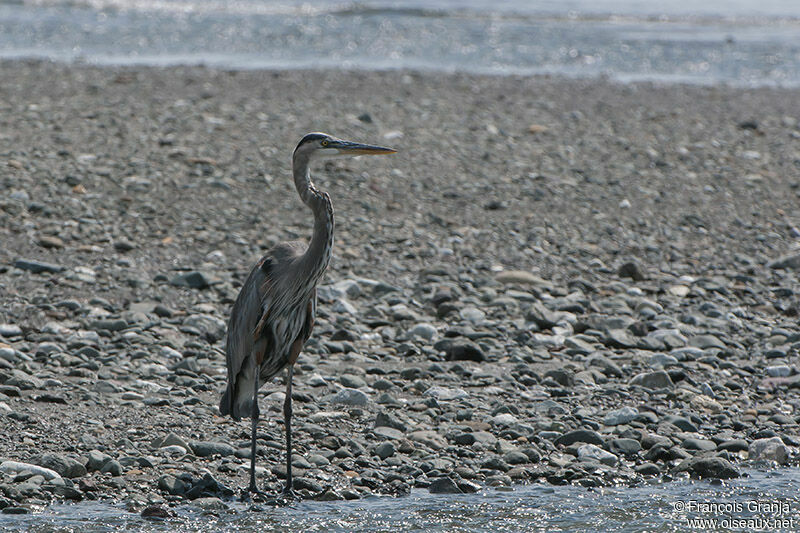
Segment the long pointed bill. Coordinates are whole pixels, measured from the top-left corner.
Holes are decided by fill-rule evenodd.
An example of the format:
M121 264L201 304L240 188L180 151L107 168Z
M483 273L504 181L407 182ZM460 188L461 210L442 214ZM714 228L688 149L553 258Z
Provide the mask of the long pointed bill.
M396 150L389 148L372 145L363 144L347 141L337 141L331 144L330 148L338 149L340 155L379 155L396 153Z

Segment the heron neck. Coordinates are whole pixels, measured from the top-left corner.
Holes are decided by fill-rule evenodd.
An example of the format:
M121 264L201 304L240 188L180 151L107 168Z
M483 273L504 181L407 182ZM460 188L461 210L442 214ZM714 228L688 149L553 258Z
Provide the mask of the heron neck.
M295 154L293 165L294 180L297 191L302 201L311 209L314 216L314 226L311 241L301 260L303 274L316 281L322 276L330 260L333 242L334 222L332 204L328 194L317 189L310 178L308 156L301 154Z

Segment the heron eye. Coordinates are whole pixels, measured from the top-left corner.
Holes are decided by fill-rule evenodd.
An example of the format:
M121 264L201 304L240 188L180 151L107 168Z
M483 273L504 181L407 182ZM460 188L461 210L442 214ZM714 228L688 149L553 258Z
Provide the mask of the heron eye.
M324 147L328 146L329 142L327 139L323 139L325 140L322 140L321 145Z

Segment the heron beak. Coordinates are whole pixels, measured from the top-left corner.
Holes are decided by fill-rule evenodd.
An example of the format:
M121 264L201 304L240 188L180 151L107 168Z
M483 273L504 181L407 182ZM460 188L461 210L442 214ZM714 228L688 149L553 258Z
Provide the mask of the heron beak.
M396 153L396 150L389 148L372 145L358 143L347 141L336 141L331 144L330 148L338 149L339 154L344 155L379 155Z

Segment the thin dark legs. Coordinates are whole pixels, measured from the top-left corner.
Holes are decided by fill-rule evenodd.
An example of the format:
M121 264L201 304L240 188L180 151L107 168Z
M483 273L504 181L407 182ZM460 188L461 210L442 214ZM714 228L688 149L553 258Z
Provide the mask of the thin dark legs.
M258 493L256 482L255 470L256 456L256 448L257 426L259 417L258 396L258 371L256 370L254 378L253 403L251 415L252 421L251 450L250 481L249 491L252 493Z
M292 469L292 443L291 428L292 406L292 391L293 363L287 367L287 380L286 395L284 403L284 417L286 436L286 472L287 476L286 483L283 493L283 497L294 499L295 495L293 490ZM255 472L257 424L259 419L258 396L258 382L256 373L256 379L254 382L252 416L251 452L250 481L249 492L254 493L261 493L257 488Z
M284 417L286 436L286 450L287 456L286 471L287 475L286 484L284 491L284 496L294 497L292 474L292 445L291 428L292 406L292 388L293 364L289 364L287 368L287 385L284 406Z

